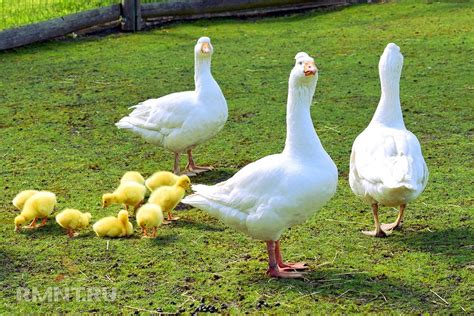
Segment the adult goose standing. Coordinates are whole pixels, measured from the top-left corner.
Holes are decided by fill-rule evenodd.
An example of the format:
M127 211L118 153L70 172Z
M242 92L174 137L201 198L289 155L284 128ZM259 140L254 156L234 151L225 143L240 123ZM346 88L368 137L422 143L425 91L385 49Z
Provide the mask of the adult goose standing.
M170 94L156 99L150 99L132 107L133 111L127 116L122 118L116 125L119 129L128 129L144 138L148 142L161 146L174 153L174 173L180 174L180 154L186 152L188 156L188 163L186 167L186 174L192 175L214 169L210 167L196 165L192 155L193 148L215 136L223 127L227 119L228 114L227 103L221 90L211 73L211 57L213 53L213 47L208 37L201 37L197 42L194 49L195 61L195 90Z
M231 178L214 186L198 185L193 186L194 193L181 201L203 210L220 219L229 226L254 238L266 242L269 259L269 267L267 272L271 277L290 278L299 278L303 276L300 270L305 270L309 267L303 263L284 263L281 255L279 238L287 228L304 222L330 199L336 191L338 175L336 166L324 149L315 131L310 114L310 107L315 90L318 76L314 60L308 54L301 52L295 56L296 62L290 74L287 107L287 134L285 147L282 153L267 156L244 167Z
M389 43L385 49L380 59L379 66L379 72L381 84L381 98L376 111L369 125L354 141L350 161L350 168L349 181L353 192L371 204L375 225L375 231L363 231L364 234L377 237L384 237L393 230L401 228L405 210L407 203L417 198L426 186L428 179L428 170L422 154L420 143L414 134L406 129L402 114L399 93L399 84L403 62L403 57L397 44ZM379 205L399 206L399 213L395 222L390 224L380 224L378 216Z

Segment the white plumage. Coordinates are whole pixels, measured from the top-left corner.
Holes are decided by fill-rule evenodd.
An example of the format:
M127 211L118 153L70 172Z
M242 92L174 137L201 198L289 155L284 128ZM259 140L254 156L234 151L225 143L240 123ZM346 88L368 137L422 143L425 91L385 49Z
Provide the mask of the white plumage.
M121 119L116 125L119 129L128 129L144 138L148 142L161 146L175 154L175 164L174 169L175 173L179 173L179 154L187 151L189 162L187 168L190 173L198 173L211 169L207 167L201 167L194 164L191 151L194 147L214 137L223 127L227 119L228 113L227 104L220 88L211 73L211 59L213 48L208 37L201 37L195 47L195 90L170 94L157 99L150 99L132 107L133 111L127 116Z
M282 270L291 267L280 262L276 268L272 264L272 255L278 257L279 253L273 253L275 246L284 230L296 224L303 223L332 197L336 190L337 182L337 168L322 146L313 126L310 114L310 107L315 90L317 79L316 69L313 59L305 53L299 53L296 57L296 63L290 75L287 109L287 136L285 148L282 153L265 157L246 166L228 180L213 186L193 185L194 194L187 197L181 202L204 210L223 221L228 225L254 238L266 241L269 248L270 264L269 274L278 277L297 277L301 274L287 273Z
M381 81L382 95L379 104L372 120L369 125L354 141L350 162L350 173L349 177L350 185L354 193L373 205L373 210L379 204L389 206L400 206L404 209L406 204L414 200L425 189L428 179L428 170L422 154L420 143L414 134L407 130L404 124L400 103L399 92L399 83L403 61L403 57L397 44L389 43L379 61L379 72ZM376 231L366 233L380 237L386 236L378 223L378 215L374 213L374 217L376 224ZM400 227L403 219L403 209L398 224L381 225L388 230Z

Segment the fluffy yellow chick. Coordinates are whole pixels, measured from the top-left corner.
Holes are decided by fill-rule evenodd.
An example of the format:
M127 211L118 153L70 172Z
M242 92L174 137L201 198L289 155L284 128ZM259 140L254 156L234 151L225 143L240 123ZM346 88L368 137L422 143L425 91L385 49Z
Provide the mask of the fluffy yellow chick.
M133 182L124 182L112 193L107 193L102 196L102 206L103 208L107 207L112 204L123 204L128 212L130 206L134 207L134 213L143 202L145 197L146 191L146 187L140 184Z
M16 195L12 202L16 209L21 210L22 210L25 203L30 197L39 192L40 191L34 190L26 190L22 191Z
M173 217L172 212L176 205L181 201L185 194L185 190L189 188L191 184L189 177L185 175L180 176L176 183L172 186L164 186L159 188L152 193L148 201L150 203L155 204L160 206L163 212L167 212L168 216L167 217L168 221L177 220L180 218L178 217ZM170 222L164 222L164 224L168 224Z
M153 175L146 179L145 184L146 187L152 192L158 188L164 186L173 186L179 178L180 177L171 172L165 171L161 171L153 174Z
M156 238L156 233L157 227L163 223L163 214L160 206L153 204L148 203L139 208L136 215L137 224L141 227L143 234L143 238L148 238L147 229L152 229L152 233L151 238Z
M116 217L111 216L103 218L98 221L93 225L93 229L98 237L124 237L133 235L133 225L129 221L128 216L128 212L124 210L121 210Z
M15 231L19 231L20 227L30 220L33 220L27 228L36 228L36 222L39 218L43 219L40 225L40 227L45 225L48 217L53 211L57 203L56 195L54 193L46 191L40 191L29 198L25 203L22 212L14 219L15 225Z
M63 228L67 229L67 233L70 238L75 237L75 230L79 230L84 228L88 226L91 218L91 213L83 213L78 210L74 209L66 209L61 212L57 214L55 218L57 223Z
M129 182L134 182L143 185L145 184L145 180L141 174L139 172L135 171L127 171L122 177L120 181L120 183Z

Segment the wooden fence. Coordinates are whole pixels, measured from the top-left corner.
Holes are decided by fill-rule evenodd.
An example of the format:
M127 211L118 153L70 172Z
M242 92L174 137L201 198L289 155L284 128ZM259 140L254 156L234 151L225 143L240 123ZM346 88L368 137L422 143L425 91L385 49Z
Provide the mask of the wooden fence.
M122 0L122 3L69 15L21 27L0 31L0 50L9 49L66 35L73 32L88 29L121 27L122 31L138 31L149 25L155 25L177 20L185 20L202 18L229 17L235 16L239 17L252 16L270 13L283 12L316 8L344 6L365 1L357 0L223 0L180 0L173 2L149 3L141 4L141 0Z

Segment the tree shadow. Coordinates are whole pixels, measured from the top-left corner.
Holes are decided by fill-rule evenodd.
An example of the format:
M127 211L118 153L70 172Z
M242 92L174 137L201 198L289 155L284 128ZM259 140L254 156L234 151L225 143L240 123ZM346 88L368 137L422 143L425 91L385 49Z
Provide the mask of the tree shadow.
M467 227L459 227L455 228L450 228L443 230L435 231L431 232L426 230L422 231L406 231L404 234L390 240L402 244L407 247L416 249L421 251L441 254L454 259L456 263L463 264L472 261L472 242L474 239L474 229Z

